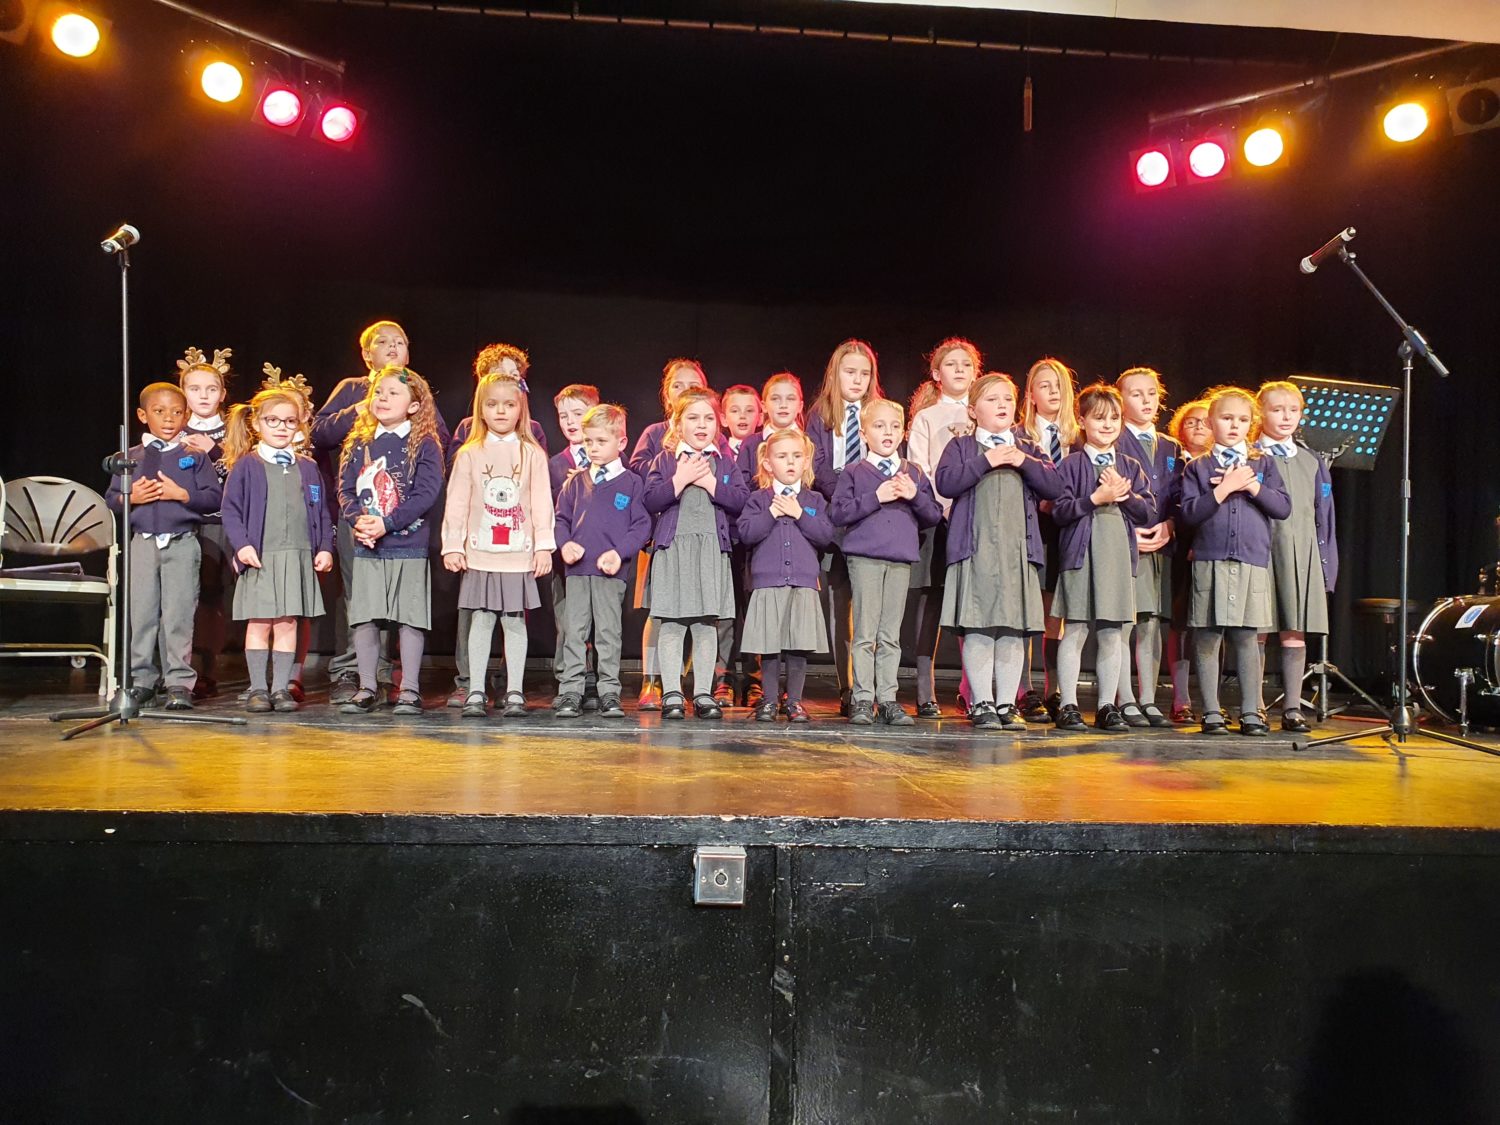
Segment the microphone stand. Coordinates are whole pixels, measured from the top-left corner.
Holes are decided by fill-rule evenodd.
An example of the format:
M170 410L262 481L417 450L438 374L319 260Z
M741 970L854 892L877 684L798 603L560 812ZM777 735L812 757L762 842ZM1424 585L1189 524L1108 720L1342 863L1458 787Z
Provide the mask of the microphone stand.
M61 740L69 740L90 730L113 723L125 726L137 719L151 719L244 726L248 721L244 717L203 715L190 712L144 708L131 693L131 546L133 537L130 527L132 475L137 463L129 457L130 393L129 360L129 244L117 244L121 287L122 409L118 451L105 459L104 466L107 472L122 476L121 532L122 542L119 594L121 629L119 645L115 654L117 691L109 706L63 710L49 715L52 722L74 719L89 720L64 732Z
M1418 727L1409 704L1408 664L1409 612L1408 606L1411 486L1411 458L1410 427L1413 356L1420 355L1439 376L1447 377L1449 372L1418 330L1405 321L1357 264L1355 254L1342 245L1336 253L1398 326L1403 337L1397 353L1403 366L1402 427L1402 475L1401 492L1398 665L1396 706L1388 724L1335 736L1310 740L1295 748L1299 749L1350 742L1375 735L1402 745L1415 734L1494 756L1500 756L1500 750L1450 734Z

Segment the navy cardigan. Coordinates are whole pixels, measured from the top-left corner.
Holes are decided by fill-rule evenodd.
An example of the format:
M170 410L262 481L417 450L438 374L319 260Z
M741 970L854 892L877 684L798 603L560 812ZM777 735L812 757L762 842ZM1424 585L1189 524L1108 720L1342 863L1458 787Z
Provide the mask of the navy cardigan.
M1063 482L1050 460L1034 442L1012 430L1017 446L1028 458L1019 468L991 466L976 437L971 434L953 438L944 449L934 473L934 479L938 492L952 499L945 561L951 566L973 556L977 537L974 516L974 489L988 472L1016 471L1022 479L1026 524L1027 558L1032 565L1045 566L1045 547L1038 520L1038 499L1056 501L1063 493Z
M675 450L662 450L653 459L648 470L643 498L646 510L656 516L653 538L655 550L669 547L674 538L678 523L680 499L674 490L673 479L677 466L678 458ZM716 527L721 550L728 554L733 546L729 526L729 517L738 515L745 505L748 490L738 466L723 448L717 446L712 449L716 465L715 472L718 479L711 499L714 506Z
M831 517L835 526L847 528L840 547L845 555L895 562L916 562L920 553L920 530L941 523L942 512L926 476L916 463L898 458L898 471L905 471L914 479L918 489L916 497L882 503L877 497L878 489L888 478L865 458L837 474L837 484L831 504Z
M1063 494L1054 504L1053 515L1061 530L1061 555L1060 570L1076 570L1083 566L1091 543L1092 517L1097 508L1091 497L1098 484L1095 464L1086 450L1081 448L1063 458L1057 469L1064 485ZM1131 494L1118 505L1124 517L1130 545L1132 576L1139 566L1135 530L1151 525L1157 509L1145 469L1134 457L1120 450L1117 443L1115 450L1115 469L1131 483Z
M263 538L268 492L264 462L253 449L238 460L227 476L222 512L224 530L234 557L244 546L253 546L259 555L263 549ZM309 540L313 554L333 550L333 532L325 498L322 493L325 486L317 465L308 457L297 457L294 464L300 475L306 512ZM247 568L235 557L232 561L237 574Z
M785 586L818 589L820 566L819 551L833 543L834 531L825 497L809 486L804 486L796 498L802 506L803 515L799 518L773 515L770 510L775 494L774 488L761 488L750 494L738 519L738 530L741 541L751 547L748 589L753 590Z
M1271 521L1287 518L1291 511L1291 503L1273 456L1263 455L1249 461L1259 476L1261 488L1257 496L1237 491L1220 504L1213 495L1213 479L1219 477L1223 470L1210 452L1189 462L1184 479L1181 511L1184 522L1195 529L1192 548L1194 561L1238 561L1261 567L1270 566Z

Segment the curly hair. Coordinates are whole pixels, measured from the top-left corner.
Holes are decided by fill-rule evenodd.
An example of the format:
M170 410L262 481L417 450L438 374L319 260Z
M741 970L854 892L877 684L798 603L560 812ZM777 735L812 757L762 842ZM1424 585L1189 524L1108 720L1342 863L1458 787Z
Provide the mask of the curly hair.
M380 384L388 377L398 379L408 390L418 409L410 416L411 426L407 441L407 458L414 461L425 442L430 441L439 446L436 408L430 385L423 377L411 369L389 364L380 370L371 381L364 401L365 409L352 426L342 446L340 460L340 473L347 465L354 450L368 445L373 439L380 424L373 412L373 402Z

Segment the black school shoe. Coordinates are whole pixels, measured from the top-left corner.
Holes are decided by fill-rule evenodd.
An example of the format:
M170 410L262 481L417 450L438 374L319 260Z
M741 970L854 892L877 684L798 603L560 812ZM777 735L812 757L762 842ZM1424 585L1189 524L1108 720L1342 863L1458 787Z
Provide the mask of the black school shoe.
M600 696L599 703L599 716L605 718L624 718L625 714L619 695Z
M190 689L182 687L172 687L167 689L164 707L169 711L187 711L195 709Z
M509 692L505 694L502 712L502 717L513 718L525 717L528 713L526 699L523 693L517 692Z
M1041 694L1033 689L1026 692L1018 704L1018 710L1023 720L1029 723L1038 723L1051 720L1052 716Z
M810 722L810 715L800 700L788 700L784 706L789 723L804 724Z
M1130 731L1131 727L1123 715L1120 708L1112 704L1100 704L1096 711L1095 728L1108 733L1125 733Z
M1256 712L1246 712L1241 714L1240 723L1240 732L1241 736L1258 737L1266 737L1269 733L1269 728L1262 715Z
M1054 691L1044 698L1043 705L1051 721L1056 724L1063 706L1060 692Z
M1225 717L1221 711L1205 711L1202 719L1201 730L1202 734L1215 736L1228 734L1228 727Z
M471 718L484 719L487 715L487 699L484 691L466 693L460 714L462 718Z
M915 720L895 701L888 701L877 704L878 717L879 721L892 726L910 726L915 725Z
M755 708L753 717L756 722L773 722L777 717L778 706L774 699L763 698Z
M339 712L346 715L369 714L374 712L379 705L379 698L375 692L365 689L359 689L353 696L339 705Z
M393 714L401 716L413 716L423 714L423 704L421 696L417 692L404 690L399 693L393 709Z
M876 720L876 708L874 703L870 701L856 701L851 703L848 713L848 722L853 725L873 725Z
M1148 722L1149 726L1153 728L1169 728L1174 725L1161 710L1153 704L1147 704L1141 709Z
M676 692L662 694L660 705L663 720L679 721L685 719L686 709L683 694Z
M976 730L989 730L1000 729L1002 724L997 710L992 702L982 701L974 704L969 713L969 719Z
M1076 704L1059 704L1055 721L1056 729L1075 732L1084 731L1088 729L1080 710Z
M280 713L287 713L296 712L299 708L299 703L288 690L283 689L270 694L270 701L273 711Z
M722 718L723 712L719 702L711 695L701 695L694 698L693 705L696 718L703 720L713 720Z
M334 705L341 705L352 701L360 691L358 674L354 672L345 672L340 674L330 687L329 702Z
M922 719L938 719L942 718L942 712L939 704L935 701L928 701L919 704L916 710L916 717Z
M1148 728L1151 724L1150 720L1138 703L1133 702L1124 705L1117 709L1127 725L1132 728Z
M271 696L267 691L259 690L253 690L248 693L245 702L245 710L249 713L258 714L269 713L273 711L273 706Z
M582 702L579 695L572 693L567 693L558 696L554 702L553 708L554 716L561 719L576 718L582 714Z
M1312 729L1299 711L1283 712L1281 723L1281 729L1286 732L1302 734L1311 733Z
M1028 728L1017 707L1011 705L998 708L997 713L998 728L1008 732L1023 732Z

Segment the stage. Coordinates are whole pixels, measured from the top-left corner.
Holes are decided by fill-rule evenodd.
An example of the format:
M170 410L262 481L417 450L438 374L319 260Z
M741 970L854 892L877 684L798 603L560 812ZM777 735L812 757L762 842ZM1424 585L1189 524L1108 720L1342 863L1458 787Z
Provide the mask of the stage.
M443 707L415 719L337 717L320 706L230 729L148 722L59 742L44 710L81 700L35 688L8 696L0 722L0 955L6 1023L0 1117L9 1120L273 1121L769 1122L1493 1120L1499 1102L1488 1060L1500 1046L1500 980L1483 955L1500 923L1500 770L1486 756L1419 740L1294 751L1290 739L1164 735L977 734L955 718L904 729L848 727L824 694L807 728L754 723L742 709L715 723L552 718L536 694L527 720L465 721ZM746 849L744 906L693 905L693 852L725 843Z

